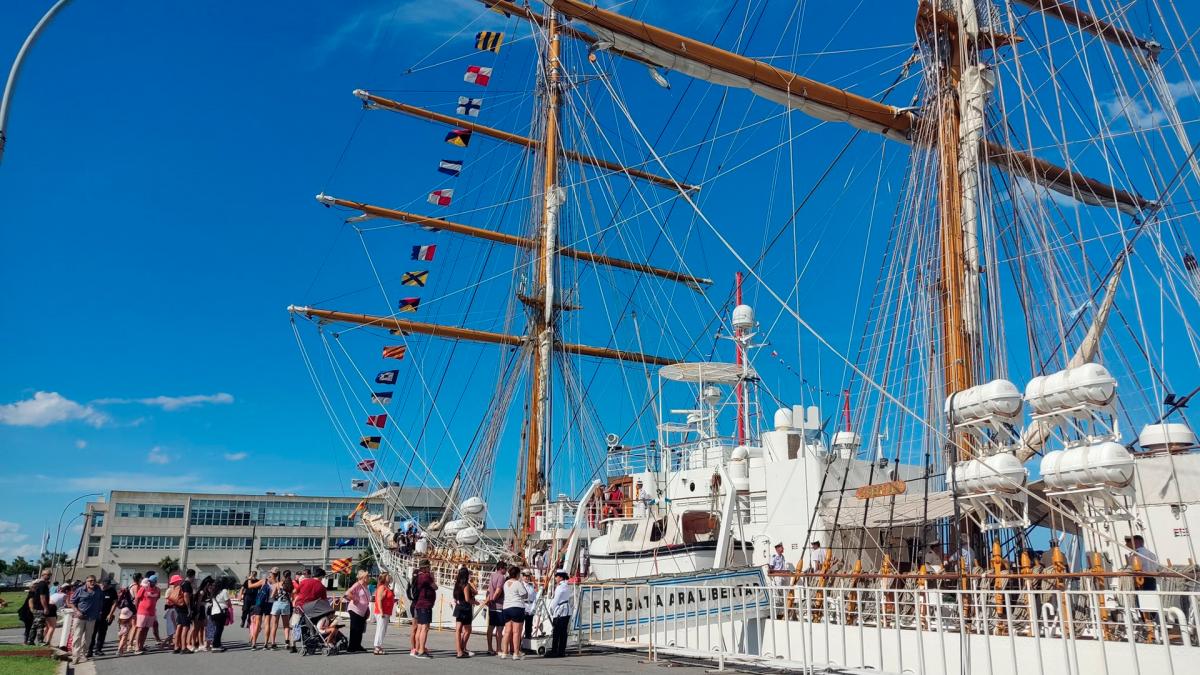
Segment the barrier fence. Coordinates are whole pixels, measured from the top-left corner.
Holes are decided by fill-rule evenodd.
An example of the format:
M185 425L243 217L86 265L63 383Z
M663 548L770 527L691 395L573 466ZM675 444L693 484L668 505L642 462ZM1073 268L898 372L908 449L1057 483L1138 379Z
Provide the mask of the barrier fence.
M578 590L574 627L580 644L645 651L653 658L660 654L745 662L796 669L865 668L894 673L1064 675L1171 675L1197 672L1200 655L1200 593L1185 591L1126 591L1023 588L997 590L796 585L686 586L643 584L582 584Z

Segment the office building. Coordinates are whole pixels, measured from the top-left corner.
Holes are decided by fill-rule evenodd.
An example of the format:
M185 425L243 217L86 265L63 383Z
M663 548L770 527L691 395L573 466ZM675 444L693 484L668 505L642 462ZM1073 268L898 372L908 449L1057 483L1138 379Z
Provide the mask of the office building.
M327 568L331 560L359 556L370 545L350 514L363 499L370 513L389 513L397 523L412 518L423 525L441 516L445 492L421 488L387 487L368 496L319 497L269 493L254 495L147 492L112 490L107 500L87 504L74 577L90 574L110 575L125 582L135 573L156 569L164 557L176 558L181 569L194 568L200 577L230 575L243 580L252 568L261 572L275 566L292 570L315 565ZM385 503L402 504L404 509L385 509Z

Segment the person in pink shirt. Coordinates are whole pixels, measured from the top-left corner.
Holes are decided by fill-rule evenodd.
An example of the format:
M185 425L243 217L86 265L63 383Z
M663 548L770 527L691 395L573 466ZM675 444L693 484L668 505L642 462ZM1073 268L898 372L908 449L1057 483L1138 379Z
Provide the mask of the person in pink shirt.
M369 575L367 571L359 570L356 581L347 591L345 595L350 620L349 643L347 652L361 652L366 650L362 645L362 639L365 632L367 619L370 613L371 597L369 590Z
M141 584L138 588L135 599L137 607L136 614L136 626L137 634L135 655L144 653L147 633L156 623L157 605L161 592L157 585L157 578L156 574L151 574L142 580Z

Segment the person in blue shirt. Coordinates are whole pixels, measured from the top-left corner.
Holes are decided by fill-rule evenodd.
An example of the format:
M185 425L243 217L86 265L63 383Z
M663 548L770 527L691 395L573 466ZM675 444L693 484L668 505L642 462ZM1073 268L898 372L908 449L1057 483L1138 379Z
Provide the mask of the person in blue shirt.
M83 661L87 650L92 641L96 624L100 618L104 602L104 595L98 586L94 575L89 575L86 579L85 584L74 591L71 597L71 603L75 611L72 649L73 661L77 664Z

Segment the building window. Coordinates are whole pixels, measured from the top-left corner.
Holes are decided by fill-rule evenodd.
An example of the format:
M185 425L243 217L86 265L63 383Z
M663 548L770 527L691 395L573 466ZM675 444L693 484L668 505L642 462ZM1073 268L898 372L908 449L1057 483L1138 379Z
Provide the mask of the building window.
M322 548L323 538L319 537L262 537L260 540L260 549L286 549L290 550L311 549L318 549Z
M89 536L86 557L95 557L99 556L102 537L100 536Z
M188 538L188 548L202 550L248 550L252 548L252 539L248 537L197 536L192 536Z
M92 528L103 528L104 522L105 512L99 511L94 511L92 514Z
M180 542L180 537L176 536L150 535L113 535L111 543L111 549L178 549Z
M247 527L253 525L275 527L279 526L294 527L350 527L354 525L348 518L356 503L307 501L194 499L188 520L191 525L214 526L238 526ZM382 510L382 504L369 505L369 511L378 512Z
M141 504L120 503L116 505L116 515L120 518L150 518L171 519L182 518L184 513L184 506L171 504Z
M335 539L331 539L331 546L335 549L365 549L368 544L368 540L365 538L339 538Z

